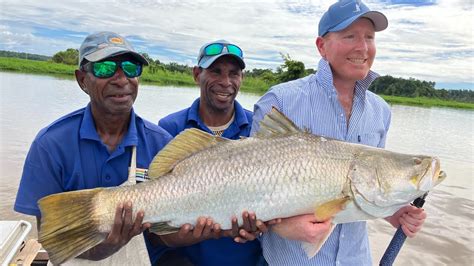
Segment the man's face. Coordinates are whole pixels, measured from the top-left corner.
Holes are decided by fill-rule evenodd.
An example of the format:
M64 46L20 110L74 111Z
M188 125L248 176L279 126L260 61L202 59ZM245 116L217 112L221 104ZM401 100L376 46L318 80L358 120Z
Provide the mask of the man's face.
M80 70L76 70L76 79L81 87L90 97L92 110L94 115L124 115L129 114L137 96L138 88L138 77L134 78L128 78L119 66L116 72L111 78L98 78L93 75L93 73ZM119 62L126 61L137 62L131 55L123 55L112 57L102 60L103 61L112 61Z
M354 82L358 80L364 79L367 75L373 63L376 52L375 41L375 34L374 27L371 21L365 18L359 18L351 25L342 31L329 33L324 37L318 37L317 44L320 53L329 63L333 73L334 81Z
M200 103L212 111L219 112L224 112L233 108L234 101L240 88L243 76L242 71L236 59L231 56L222 56L206 69L196 67L193 69L194 79L200 87Z

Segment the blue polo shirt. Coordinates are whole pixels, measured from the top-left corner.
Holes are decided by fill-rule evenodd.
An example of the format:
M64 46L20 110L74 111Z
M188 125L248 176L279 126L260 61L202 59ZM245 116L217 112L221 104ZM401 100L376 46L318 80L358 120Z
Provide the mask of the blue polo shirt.
M207 132L213 134L211 130L204 124L199 115L199 105L200 101L198 97L190 107L169 115L163 118L159 121L159 125L166 130L173 136L177 135L182 131L188 128L197 128ZM252 121L252 112L245 109L236 101L234 101L235 117L232 123L223 133L222 137L230 139L238 139L242 136L249 137Z
M263 258L259 241L251 241L244 244L236 243L230 238L210 239L191 246L179 248L171 248L164 246L154 246L145 238L152 265L156 264L161 256L168 250L173 250L182 256L186 256L194 265L220 265L265 265ZM190 107L167 116L159 121L159 125L168 131L172 136L176 136L182 131L188 128L197 128L207 132L212 133L199 116L199 98L197 98ZM242 136L248 137L249 135L252 122L252 112L245 110L236 100L234 104L235 112L234 122L223 132L223 137L231 139L238 139Z
M39 217L40 213L37 202L41 198L48 195L61 192L100 187L118 186L128 179L128 169L130 164L132 146L137 146L137 168L146 170L154 157L172 138L167 132L158 126L137 116L132 109L128 131L122 141L113 152L109 153L106 146L101 141L96 130L89 103L87 107L78 110L62 117L40 131L33 142L28 153L24 166L21 180L14 207L15 211Z

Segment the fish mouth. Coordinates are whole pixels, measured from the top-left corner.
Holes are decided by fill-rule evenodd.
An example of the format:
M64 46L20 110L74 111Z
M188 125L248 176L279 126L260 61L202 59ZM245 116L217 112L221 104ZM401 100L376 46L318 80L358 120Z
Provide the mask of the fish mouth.
M440 160L436 157L434 157L432 161L432 169L434 169L432 178L434 185L435 186L442 182L447 176L445 172L441 170L440 164Z
M422 176L419 183L418 184L418 189L422 191L428 191L439 184L440 183L446 178L446 174L445 172L441 170L439 158L433 156L430 167L427 168L425 172Z
M436 185L440 183L445 180L447 176L446 172L445 172L441 170L440 172L439 170L438 176L436 178Z

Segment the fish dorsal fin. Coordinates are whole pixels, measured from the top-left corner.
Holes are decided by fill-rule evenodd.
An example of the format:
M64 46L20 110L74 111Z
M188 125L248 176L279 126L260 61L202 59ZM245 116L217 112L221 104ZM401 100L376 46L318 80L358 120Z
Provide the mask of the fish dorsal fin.
M278 136L292 134L302 132L294 123L276 108L273 106L271 111L267 114L264 117L259 123L260 130L256 134L256 138L266 138L274 136Z
M148 172L150 179L156 179L171 171L177 163L193 154L197 152L216 145L221 142L229 141L230 140L217 136L215 136L201 130L194 128L187 129L179 134L158 153L150 164Z

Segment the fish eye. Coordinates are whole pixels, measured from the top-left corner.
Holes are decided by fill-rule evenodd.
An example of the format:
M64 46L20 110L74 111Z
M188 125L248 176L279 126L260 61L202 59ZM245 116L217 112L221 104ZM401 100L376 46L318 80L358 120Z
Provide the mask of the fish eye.
M422 163L422 160L419 158L414 158L414 162L417 166L418 165Z

